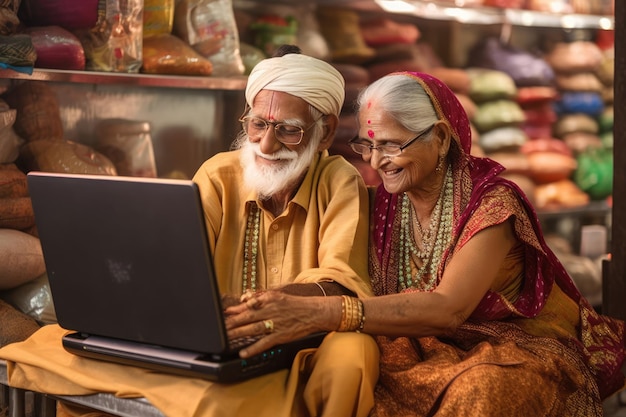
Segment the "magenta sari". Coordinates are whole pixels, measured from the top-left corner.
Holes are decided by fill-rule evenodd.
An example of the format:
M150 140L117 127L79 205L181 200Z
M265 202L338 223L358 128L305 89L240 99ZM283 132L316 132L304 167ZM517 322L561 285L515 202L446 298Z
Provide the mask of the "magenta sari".
M451 415L464 415L463 401L451 398L453 392L462 397L476 393L477 381L484 381L484 391L496 395L514 390L524 399L523 391L518 384L519 378L530 380L537 377L536 384L547 384L551 381L559 381L553 390L546 389L542 408L551 410L532 415L601 415L600 401L624 386L624 377L621 371L625 356L624 323L598 314L580 294L569 275L544 240L536 213L521 189L514 183L499 176L504 169L501 165L487 158L477 158L470 155L471 135L468 119L457 98L442 82L426 73L401 73L420 83L430 97L440 118L451 126L460 154L450 165L454 175L454 231L450 246L445 251L439 266L438 281L451 257L477 232L513 216L521 219L515 233L524 246L524 279L517 298L512 304L497 292L489 291L466 323L451 338L394 339L379 337L381 352L381 377L377 391L377 404L373 415L449 415L444 412L448 406ZM370 260L370 269L375 295L398 293L398 257L397 242L399 225L398 195L388 194L382 185L377 189L374 203ZM517 320L533 320L545 306L555 285L579 306L579 321L576 336L557 340L529 334L515 324ZM490 395L488 404L478 400L469 405L473 415L510 415L511 398L501 404ZM494 213L493 207L487 207L483 198L497 190L506 189L511 197L497 206L502 215L481 217L481 213ZM509 386L498 373L507 367L515 370L518 381ZM472 387L462 378L468 378L468 363L473 363ZM497 371L475 366L484 363L501 365ZM476 217L493 220L477 224ZM527 408L518 415L538 411ZM521 401L520 407L532 407ZM516 348L507 348L511 341Z

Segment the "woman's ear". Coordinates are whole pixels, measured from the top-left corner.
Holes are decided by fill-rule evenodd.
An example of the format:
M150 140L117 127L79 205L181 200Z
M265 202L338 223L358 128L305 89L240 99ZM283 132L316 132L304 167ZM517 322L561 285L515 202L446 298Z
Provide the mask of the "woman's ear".
M450 144L453 139L452 136L452 131L450 127L447 123L443 121L439 121L436 125L437 139L440 145L440 155L444 156L448 154L450 148Z
M323 136L318 146L318 151L322 151L328 149L332 145L338 125L339 121L338 117L333 114L329 115L324 115L324 127Z

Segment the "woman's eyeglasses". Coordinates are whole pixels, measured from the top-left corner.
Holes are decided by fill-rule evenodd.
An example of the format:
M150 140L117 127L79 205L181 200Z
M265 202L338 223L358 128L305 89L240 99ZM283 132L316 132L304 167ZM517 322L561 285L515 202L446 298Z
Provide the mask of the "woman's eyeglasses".
M400 155L403 150L431 131L434 126L434 124L403 144L393 144L375 145L368 141L358 141L361 140L357 136L349 141L349 144L353 151L365 157L370 157L374 149L381 153L383 157L390 158Z
M302 141L304 132L308 130L316 124L323 116L323 115L305 128L291 124L279 122L271 122L255 116L246 116L239 119L246 134L253 140L257 140L263 137L270 125L273 126L276 139L280 142L286 145L298 145Z

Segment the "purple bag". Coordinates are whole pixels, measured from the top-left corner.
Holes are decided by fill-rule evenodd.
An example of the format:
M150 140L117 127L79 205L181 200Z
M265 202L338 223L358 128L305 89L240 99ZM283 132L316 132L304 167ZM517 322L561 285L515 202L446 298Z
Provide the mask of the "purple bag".
M480 67L498 70L506 73L511 76L518 87L529 86L553 86L556 78L553 70L549 64L542 58L505 44L498 39L493 37L489 37L478 43L470 52L468 61L468 66Z

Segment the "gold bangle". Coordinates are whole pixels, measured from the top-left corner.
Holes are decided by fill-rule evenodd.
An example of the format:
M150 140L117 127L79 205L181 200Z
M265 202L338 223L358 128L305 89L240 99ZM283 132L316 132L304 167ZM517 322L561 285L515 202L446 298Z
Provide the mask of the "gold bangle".
M339 326L338 331L343 332L348 331L349 327L349 317L348 317L350 309L350 297L345 295L341 295L341 321Z
M350 297L342 294L341 299L341 319L339 327L337 331L343 332L352 331L360 332L363 328L365 319L363 303L359 298Z
M352 298L351 296L352 306L352 310L350 326L349 331L354 331L357 327L360 319L359 316L359 302L358 298Z
M364 306L362 300L359 299L360 311L360 317L358 326L356 330L356 332L361 333L363 330L365 322L365 317Z

